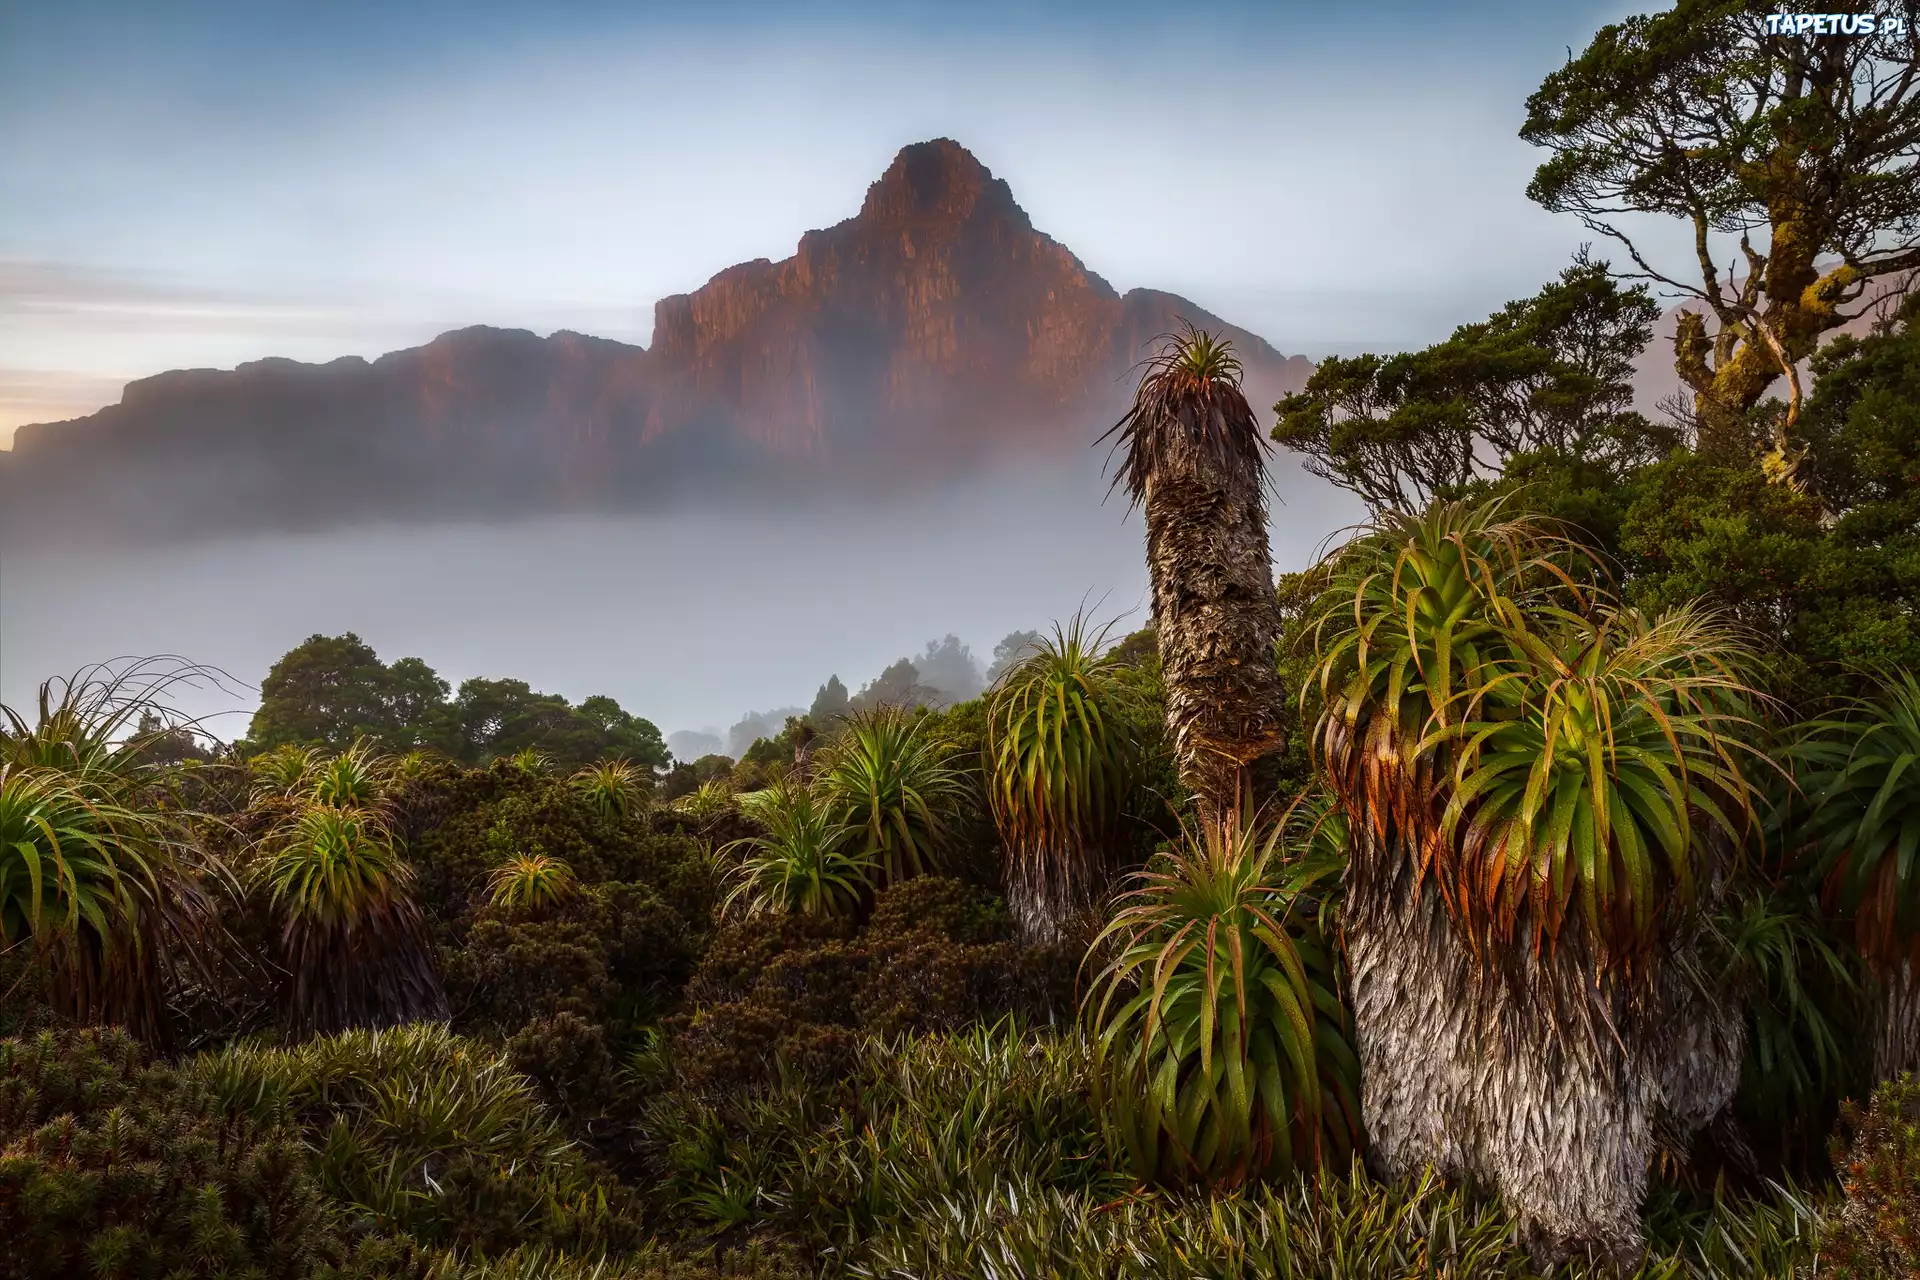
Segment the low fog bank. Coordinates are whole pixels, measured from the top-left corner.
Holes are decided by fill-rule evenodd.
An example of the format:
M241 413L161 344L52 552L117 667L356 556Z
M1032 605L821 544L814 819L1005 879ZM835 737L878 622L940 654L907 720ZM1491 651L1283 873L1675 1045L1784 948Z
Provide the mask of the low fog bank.
M921 656L929 640L956 634L984 663L1002 636L1069 616L1084 603L1101 621L1123 614L1122 631L1145 623L1149 609L1140 518L1082 467L985 478L937 495L820 509L525 520L503 525L387 526L324 535L259 537L135 553L16 552L0 558L0 700L24 709L41 679L121 655L179 654L256 686L274 659L312 633L356 632L386 660L417 655L455 686L467 677L517 678L572 700L605 693L669 733L733 727L757 709L804 707L831 674L855 690L900 658ZM1329 533L1358 517L1344 496L1282 463L1272 521L1277 569L1302 567ZM245 732L252 690L229 697L208 689L176 700L223 739Z

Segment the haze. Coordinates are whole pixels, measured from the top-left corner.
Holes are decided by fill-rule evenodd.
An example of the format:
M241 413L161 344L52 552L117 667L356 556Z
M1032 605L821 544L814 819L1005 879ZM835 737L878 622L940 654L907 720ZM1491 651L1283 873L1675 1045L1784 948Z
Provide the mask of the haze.
M418 655L454 684L469 676L514 677L573 700L604 692L666 731L728 727L745 712L807 702L831 673L853 689L948 631L959 635L983 661L1010 630L1045 628L1084 605L1100 621L1124 615L1119 632L1145 624L1148 610L1141 523L1087 471L986 478L928 502L742 516L690 513L654 518L557 518L494 526L379 527L320 537L269 536L110 556L54 554L7 559L0 601L0 701L29 706L38 680L121 654L182 654L255 686L276 657L312 633L358 632L385 659ZM1306 565L1325 533L1359 514L1289 467L1278 472L1294 500L1273 508L1275 559L1281 571ZM254 701L250 689L229 698L209 689L178 700L222 739L242 735Z

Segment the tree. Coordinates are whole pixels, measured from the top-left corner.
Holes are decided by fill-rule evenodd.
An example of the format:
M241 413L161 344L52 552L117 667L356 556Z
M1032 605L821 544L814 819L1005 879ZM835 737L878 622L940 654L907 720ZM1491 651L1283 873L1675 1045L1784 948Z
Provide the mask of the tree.
M463 682L447 713L451 754L470 763L482 763L532 748L549 758L554 767L571 771L606 758L623 758L648 769L665 767L670 758L658 730L650 721L625 713L613 699L601 695L588 698L576 708L558 695L536 692L525 681L472 679Z
M1325 707L1315 733L1325 779L1351 831L1342 918L1362 1067L1365 1121L1374 1162L1391 1177L1436 1170L1490 1182L1520 1219L1543 1263L1589 1247L1624 1263L1637 1255L1655 1106L1680 1133L1706 1125L1731 1099L1739 1080L1743 1027L1726 1005L1696 985L1698 910L1724 878L1722 855L1745 835L1754 807L1738 755L1758 738L1744 675L1756 660L1723 618L1685 608L1651 620L1580 585L1595 567L1535 518L1511 518L1498 503L1436 505L1418 516L1390 515L1335 555L1316 613L1317 681Z
M852 711L867 711L886 706L909 710L932 703L938 693L925 684L915 663L909 658L903 657L885 668L879 676L865 685L851 700Z
M1472 481L1502 474L1523 454L1578 461L1611 479L1669 449L1675 440L1631 410L1633 359L1647 344L1659 309L1643 287L1624 288L1583 250L1563 273L1533 298L1512 302L1487 320L1459 327L1447 341L1421 351L1391 356L1330 357L1317 367L1304 390L1276 404L1275 441L1302 454L1306 470L1360 496L1373 510L1419 510L1435 497L1456 497Z
M985 687L981 670L969 647L951 633L940 640L930 640L921 656L914 663L922 682L950 703L964 702L979 695Z
M390 669L364 641L351 632L338 636L313 635L277 660L261 685L262 700L248 731L252 746L265 751L283 745L322 746L337 750L368 737L393 750L406 750L421 745L419 733L444 706L449 687L420 659L403 659Z
M1124 825L1145 768L1135 723L1140 711L1110 649L1103 650L1106 629L1089 631L1078 615L1052 637L1020 644L1022 655L1002 675L989 702L986 752L988 800L1006 852L1007 902L1023 937L1042 944L1056 940L1064 923L1102 896L1131 841Z
M995 645L991 662L985 674L987 685L994 685L1010 667L1035 648L1042 637L1040 631L1018 630L1009 633Z
M813 725L825 731L834 719L845 716L851 707L848 691L836 674L830 676L828 681L819 688L806 717Z
M1755 631L1778 639L1778 693L1806 709L1825 697L1868 692L1858 670L1886 666L1920 668L1920 327L1920 301L1903 309L1895 329L1863 339L1837 338L1811 362L1817 379L1800 423L1806 450L1800 469L1813 493L1770 483L1751 461L1683 451L1643 470L1619 491L1624 512L1617 535L1629 601L1653 611L1694 598L1708 598Z
M1284 738L1284 693L1273 656L1280 625L1267 535L1262 440L1252 411L1240 389L1241 367L1229 344L1188 325L1179 336L1168 335L1147 365L1131 407L1111 431L1125 460L1115 479L1146 512L1148 564L1167 701L1167 722L1182 776L1209 822L1236 805L1244 781L1261 800L1270 792L1272 756Z
M1674 339L1675 371L1691 391L1705 449L1744 454L1749 446L1748 413L1782 375L1789 382L1789 409L1773 423L1770 456L1775 474L1792 475L1800 446L1793 431L1803 395L1795 366L1870 299L1873 283L1920 266L1920 79L1914 72L1920 11L1907 2L1903 32L1883 23L1873 35L1768 34L1768 7L1743 0L1680 0L1671 11L1604 26L1584 52L1547 77L1530 99L1521 137L1552 152L1528 186L1528 196L1550 210L1574 213L1590 228L1623 246L1635 265L1634 278L1661 283L1701 304L1683 316ZM1686 263L1658 263L1625 229L1635 214L1682 219L1691 234Z

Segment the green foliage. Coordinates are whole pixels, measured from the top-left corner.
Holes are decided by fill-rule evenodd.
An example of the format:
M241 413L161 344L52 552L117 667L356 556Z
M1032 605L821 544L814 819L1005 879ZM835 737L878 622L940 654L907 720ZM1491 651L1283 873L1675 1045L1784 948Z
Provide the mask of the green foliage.
M309 787L308 799L315 805L343 809L378 810L384 801L384 776L390 765L386 759L378 755L367 742L361 740L340 753L314 761L310 775L301 778Z
M604 818L626 819L644 811L650 801L650 777L625 759L601 761L577 771L572 777L572 784Z
M1869 962L1884 972L1920 962L1920 809L1920 680L1911 671L1884 675L1877 696L1851 701L1839 713L1806 724L1791 754L1803 771L1799 781L1811 805L1805 835L1814 847L1816 868L1823 880L1829 902L1854 918L1856 943Z
M636 1021L670 1004L692 967L705 917L689 922L645 883L607 881L583 885L558 903L533 907L503 904L480 907L458 945L443 950L449 996L458 1027L505 1037L528 1022L570 1012L621 1035Z
M1280 827L1261 840L1252 828L1238 825L1187 831L1176 848L1147 867L1099 938L1116 941L1118 953L1100 976L1097 1001L1088 999L1100 1092L1133 1166L1140 1177L1172 1185L1199 1180L1229 1185L1329 1163L1344 1167L1360 1133L1359 1069L1332 951L1315 924L1309 880L1282 864Z
M713 778L700 784L698 788L676 801L675 808L691 817L700 820L708 820L720 817L733 807L734 802L730 779L724 778Z
M1436 1277L1481 1280L1541 1280L1516 1237L1516 1226L1497 1204L1428 1174L1407 1184L1379 1184L1356 1164L1348 1177L1299 1178L1201 1199L1156 1193L1116 1197L1056 1187L1024 1175L977 1183L888 1223L853 1269L861 1277L979 1275L1018 1280L1154 1280L1167 1276L1228 1276L1252 1280L1376 1280L1381 1277ZM1660 1243L1630 1280L1726 1280L1730 1277L1777 1280L1813 1263L1815 1222L1811 1208L1786 1193L1770 1199L1719 1204L1687 1221L1683 1237ZM1609 1262L1573 1263L1551 1270L1552 1280L1612 1280L1627 1275Z
M268 1102L239 1106L188 1071L148 1061L139 1046L118 1030L79 1030L0 1042L0 1229L5 1235L0 1277L212 1275L302 1277L348 1258L340 1214L319 1188L286 1109Z
M859 1259L865 1241L908 1226L908 1220L937 1210L946 1199L1007 1178L1119 1194L1126 1184L1097 1160L1101 1140L1097 1120L1087 1100L1087 1056L1076 1040L1026 1035L1004 1023L947 1036L850 1037L839 1068L841 1089L828 1093L792 1080L757 1095L668 1092L648 1101L640 1120L663 1208L704 1228L780 1229L810 1247Z
M728 779L736 766L732 758L721 754L710 754L693 761L676 763L662 782L660 788L661 798L671 801L681 799L696 791L707 782Z
M836 818L829 801L812 787L785 779L760 794L751 814L765 827L765 832L722 847L721 857L741 856L724 907L742 906L749 916L772 912L825 916L851 915L870 892L879 865L872 855L854 846L854 832Z
M1577 460L1604 479L1616 481L1632 466L1655 459L1678 441L1631 411L1633 360L1649 340L1659 309L1643 285L1626 288L1583 250L1571 266L1533 298L1511 303L1485 321L1459 327L1447 341L1420 351L1391 356L1329 357L1317 366L1304 390L1278 403L1273 439L1302 455L1306 470L1358 495L1374 510L1416 511L1437 497L1457 497L1475 479L1510 472L1516 461L1537 455Z
M578 885L571 869L563 861L541 854L515 856L495 869L488 881L489 902L496 907L536 911L549 908L567 900L577 891Z
M576 1249L633 1243L618 1186L605 1181L564 1136L528 1081L495 1052L433 1024L417 1024L376 1031L353 1031L285 1048L243 1043L199 1058L191 1068L225 1104L255 1111L290 1107L302 1126L321 1185L380 1231L407 1233L425 1242L497 1252L527 1243Z
M625 711L612 698L592 695L574 707L558 696L536 692L523 681L469 679L449 698L449 686L418 658L402 658L388 667L359 637L349 633L338 637L314 635L276 662L262 685L262 701L249 731L253 747L266 750L288 745L344 749L363 738L391 753L431 747L468 763L482 763L534 747L569 772L603 758L626 758L646 767L666 767L669 757L656 726Z
M1758 663L1738 631L1711 615L1683 608L1651 622L1583 588L1551 559L1566 547L1538 520L1507 519L1498 503L1435 505L1419 516L1390 515L1340 553L1321 606L1319 683L1326 706L1318 732L1335 795L1384 835L1390 823L1418 854L1418 872L1435 876L1445 902L1471 936L1507 946L1523 931L1534 947L1553 941L1572 907L1607 964L1630 963L1652 946L1659 928L1694 895L1700 861L1695 826L1704 821L1741 840L1753 798L1735 753L1759 733L1745 709L1753 693L1742 677ZM1443 806L1429 799L1443 785Z
M1845 1141L1835 1140L1835 1163L1842 1171L1847 1199L1824 1243L1823 1260L1831 1265L1835 1276L1858 1278L1920 1275L1920 1083L1910 1074L1877 1085L1867 1110L1848 1102L1844 1118L1849 1133Z
M1817 1156L1838 1115L1837 1101L1863 1079L1861 1029L1866 1026L1860 984L1851 964L1829 939L1806 903L1790 890L1767 892L1745 885L1731 894L1711 917L1705 958L1715 988L1733 993L1745 1006L1747 1048L1736 1109L1755 1138L1782 1156Z
M398 855L385 820L371 811L314 804L305 807L270 837L268 852L255 871L281 922L282 959L289 973L283 999L288 1025L307 1032L387 1024L445 1012L440 985L426 951L420 914L410 893L411 869Z
M1006 883L1016 911L1031 920L1030 931L1044 936L1101 894L1130 843L1125 826L1145 767L1136 723L1145 718L1111 651L1103 652L1106 629L1089 632L1079 615L1052 636L1023 642L1024 653L1003 672L989 702L987 754L992 762L986 791L1007 855Z
M870 710L853 712L827 752L817 781L830 814L852 830L851 839L860 856L875 863L888 883L939 869L951 851L955 811L968 799L962 777L952 763L953 746L931 730L931 721L883 704Z
M441 745L434 722L450 689L421 659L404 658L388 667L358 636L350 632L337 637L313 635L277 660L261 685L261 704L248 731L255 748L268 751L281 746L321 746L341 750L366 737L390 750L403 751L425 745Z
M210 927L205 902L190 869L176 855L172 833L160 814L118 803L61 771L0 764L0 944L27 946L45 975L45 990L54 1007L71 1018L127 1023L148 1040L165 1038L162 980L173 963L191 964Z
M668 826L669 812L608 816L566 778L524 775L505 761L482 771L443 767L412 785L408 794L408 852L418 871L417 898L430 921L457 932L486 897L486 881L497 866L519 855L541 855L564 862L584 886L604 882L637 882L651 887L685 922L705 922L715 901L715 874L700 840L653 829Z
M1641 274L1702 301L1679 321L1674 342L1675 367L1694 394L1710 451L1744 455L1749 444L1741 419L1785 369L1813 354L1823 335L1846 322L1868 281L1912 268L1920 258L1920 168L1913 164L1911 141L1920 122L1920 89L1910 75L1918 38L1912 30L1830 40L1771 36L1756 7L1738 0L1680 0L1669 9L1608 24L1530 97L1520 137L1551 152L1528 186L1528 197L1623 244ZM1684 247L1669 266L1629 233L1667 217L1682 224L1669 244ZM1782 421L1770 448L1776 474L1791 475L1795 446ZM1738 270L1705 248L1715 233L1739 238Z
M989 909L977 890L945 877L918 877L879 891L864 931L850 920L789 914L722 925L686 990L692 1012L672 1019L674 1062L682 1081L700 1091L730 1091L762 1087L782 1073L827 1084L840 1079L860 1032L888 1035L914 1030L951 1030L1014 1011L1043 1022L1069 1007L1074 953L1067 947L1022 951L1005 940L1010 924L1003 910Z

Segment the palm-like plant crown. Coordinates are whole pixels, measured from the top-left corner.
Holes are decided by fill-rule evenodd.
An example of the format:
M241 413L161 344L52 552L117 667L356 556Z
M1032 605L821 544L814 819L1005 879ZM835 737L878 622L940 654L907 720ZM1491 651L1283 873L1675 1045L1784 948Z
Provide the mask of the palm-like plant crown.
M1905 963L1920 967L1920 678L1911 672L1882 673L1876 694L1852 701L1835 714L1810 722L1791 750L1811 809L1805 828L1829 902L1853 915L1860 954L1883 972Z
M493 905L512 909L543 910L565 902L577 892L578 886L573 870L562 860L543 854L519 854L492 871L488 883L489 899Z
M217 674L170 658L95 666L40 686L35 718L0 705L0 941L32 939L37 958L49 967L53 1003L79 1020L123 1022L148 1040L165 1039L164 988L167 975L181 966L200 968L218 925L206 887L225 876L218 864L204 857L177 807L164 808L145 792L155 773L142 762L151 733L141 728L150 712L167 728L177 724L158 703L173 687Z
M105 800L90 798L60 771L0 764L0 942L9 945L29 938L42 943L85 930L110 949L143 903L157 894L153 855L161 841L152 816Z
M321 753L313 748L287 744L255 756L249 762L249 769L254 777L257 795L297 796L311 787L314 773L321 761Z
M831 803L817 790L788 777L775 782L754 805L754 817L766 827L766 833L730 843L719 851L723 858L738 853L741 859L723 909L743 906L749 915L793 913L816 916L837 916L851 913L871 888L877 867L872 855L857 846L848 827L836 819Z
M552 757L531 745L515 751L509 758L511 765L521 773L530 776L538 776L550 772L553 766Z
M1186 830L1174 851L1148 867L1100 938L1118 940L1119 954L1100 976L1097 999L1088 998L1100 1085L1138 1172L1171 1183L1196 1177L1232 1182L1329 1160L1343 1165L1359 1127L1358 1068L1332 955L1321 936L1306 896L1313 876L1283 862L1279 827L1262 839L1250 828L1234 821Z
M1109 434L1118 436L1114 448L1125 452L1124 466L1115 476L1116 485L1124 483L1133 502L1144 501L1153 478L1181 471L1199 471L1223 481L1258 475L1266 442L1240 386L1242 367L1229 342L1183 321L1179 333L1162 335L1157 352L1148 359L1132 405Z
M1083 904L1105 884L1105 866L1123 835L1124 817L1141 773L1141 752L1132 720L1136 711L1114 655L1102 652L1107 629L1090 632L1078 615L1005 671L991 695L988 718L989 804L1013 867L1009 878L1043 900L1033 905L1056 915Z
M378 809L383 802L386 776L390 765L370 743L360 742L325 760L315 762L305 779L310 801L315 805L343 809ZM293 762L289 762L287 772L291 773Z
M599 761L576 772L571 780L573 786L603 817L625 819L644 809L647 800L646 775L625 759Z
M352 932L380 917L408 881L408 868L398 855L387 827L376 814L360 809L315 805L306 808L281 831L258 873L292 929Z
M1731 625L1699 609L1683 609L1651 622L1578 583L1585 554L1545 520L1506 517L1496 503L1437 504L1417 516L1388 515L1338 555L1317 623L1318 683L1326 702L1316 742L1337 798L1388 857L1410 856L1420 877L1432 875L1447 906L1475 943L1506 944L1523 928L1535 948L1552 943L1575 902L1602 958L1631 963L1654 943L1660 919L1689 905L1697 881L1698 827L1705 823L1738 839L1752 813L1752 792L1736 758L1757 731L1748 709L1757 696L1741 677L1755 657ZM1362 856L1353 865L1360 878L1392 868Z
M939 868L952 840L951 812L967 793L964 778L951 764L952 746L929 731L925 720L888 705L850 715L817 780L836 819L853 829L855 840L890 882Z

